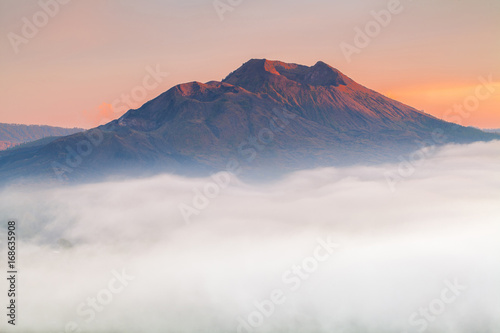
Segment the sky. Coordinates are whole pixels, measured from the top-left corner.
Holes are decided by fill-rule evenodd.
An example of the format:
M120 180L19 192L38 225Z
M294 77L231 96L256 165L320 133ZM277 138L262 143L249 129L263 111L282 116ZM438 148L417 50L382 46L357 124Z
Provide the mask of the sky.
M136 108L177 84L186 82L220 80L251 58L262 58L311 65L321 60L338 69L359 83L395 99L443 119L481 128L500 128L500 2L496 0L395 0L347 1L313 0L309 1L285 0L264 1L190 0L175 1L93 0L6 0L0 2L0 91L0 122L89 128L117 118L130 108Z
M19 277L18 324L14 327L0 320L0 332L76 332L65 328L72 323L82 332L192 332L251 333L240 326L242 320L257 327L251 332L317 332L460 333L500 331L500 310L499 223L500 141L441 147L415 164L413 173L404 172L397 184L389 183L384 176L401 168L398 164L305 170L267 184L246 184L234 177L224 186L217 186L213 178L183 178L175 175L73 186L44 187L19 185L0 189L0 221L16 218L19 233L18 246ZM186 222L180 208L184 204L191 204L210 185L211 195L198 200L199 213ZM6 239L7 227L0 226L0 239ZM0 290L8 290L7 279L1 278ZM271 295L281 292L275 304L270 304ZM6 253L6 242L0 242L0 253Z

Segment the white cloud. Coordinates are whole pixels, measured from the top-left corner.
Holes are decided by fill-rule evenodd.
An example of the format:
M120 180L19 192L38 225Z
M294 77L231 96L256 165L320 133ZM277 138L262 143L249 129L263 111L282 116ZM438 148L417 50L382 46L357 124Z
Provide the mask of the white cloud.
M245 318L255 310L254 302L266 299L274 288L284 290L287 298L260 327L258 332L359 332L417 332L418 326L409 325L409 316L440 296L447 280L457 279L468 288L428 325L428 332L500 331L500 265L500 206L500 142L447 146L425 161L412 176L401 181L392 193L383 174L396 166L329 168L298 172L273 183L253 185L239 183L222 190L219 196L210 200L210 205L186 225L177 207L182 202L190 203L195 187L202 188L209 179L189 179L168 175L147 179L103 183L61 188L4 189L0 194L0 221L17 218L19 237L19 319L17 332L64 332L64 325L71 320L79 323L83 332L236 332L238 316ZM341 245L294 293L282 279L283 273L312 254L319 238L329 236ZM123 270L135 277L90 323L76 313L79 305L108 287L114 271ZM2 268L5 258L5 232L2 228L1 238ZM2 332L15 332L3 318L0 324ZM2 295L7 287L4 280L0 285Z

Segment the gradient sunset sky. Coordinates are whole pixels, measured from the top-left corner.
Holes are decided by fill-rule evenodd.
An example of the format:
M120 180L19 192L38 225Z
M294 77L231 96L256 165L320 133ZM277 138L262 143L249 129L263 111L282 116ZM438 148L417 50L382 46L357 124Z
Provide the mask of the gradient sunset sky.
M342 43L354 45L356 27L363 29L373 18L371 12L385 10L391 1L273 0L245 0L219 17L212 0L73 0L59 7L45 24L39 1L0 1L0 110L0 122L89 128L118 117L123 113L123 101L119 110L111 104L141 86L149 68L157 67L168 74L153 88L147 89L144 96L131 101L130 108L136 108L177 84L192 81L220 80L251 58L263 58L312 65L321 59L361 84L437 117L483 128L500 128L500 0L400 0L400 13L392 15L391 21L372 37L368 46L362 48L348 60L341 50ZM41 26L37 32L19 45L17 53L11 42L13 34L23 37L23 26L35 19ZM476 92L483 80L479 78L492 81L488 88L481 88L482 99L474 106ZM453 108L468 102L468 109L459 115ZM52 3L56 0L40 0L44 3Z

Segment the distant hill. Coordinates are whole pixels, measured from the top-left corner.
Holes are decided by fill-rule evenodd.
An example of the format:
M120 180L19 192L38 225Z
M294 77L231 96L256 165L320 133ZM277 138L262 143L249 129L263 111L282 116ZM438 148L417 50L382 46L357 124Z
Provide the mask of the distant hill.
M484 132L491 133L495 133L500 134L500 129L483 129Z
M258 178L277 175L300 169L330 166L382 163L399 160L400 155L408 154L427 145L442 145L448 143L467 143L500 139L500 135L447 122L382 95L359 84L336 69L320 61L312 67L262 59L253 59L244 64L220 82L193 82L177 85L139 108L129 111L118 119L92 130L56 139L45 144L0 152L0 179L39 178L46 182L49 178L71 181L83 181L108 177L145 175L164 172L188 175L208 174L220 170L227 170Z
M0 150L4 150L8 148L16 146L22 143L26 143L48 137L66 136L85 130L80 128L65 128L40 125L32 125L12 124L0 123Z

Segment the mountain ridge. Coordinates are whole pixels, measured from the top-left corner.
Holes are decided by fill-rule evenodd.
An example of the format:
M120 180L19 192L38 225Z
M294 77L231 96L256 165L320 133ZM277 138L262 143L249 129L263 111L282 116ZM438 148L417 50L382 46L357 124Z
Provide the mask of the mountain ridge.
M2 150L16 146L16 145L54 136L63 136L82 131L84 130L80 128L67 128L44 125L32 125L16 124L0 123L0 150Z

